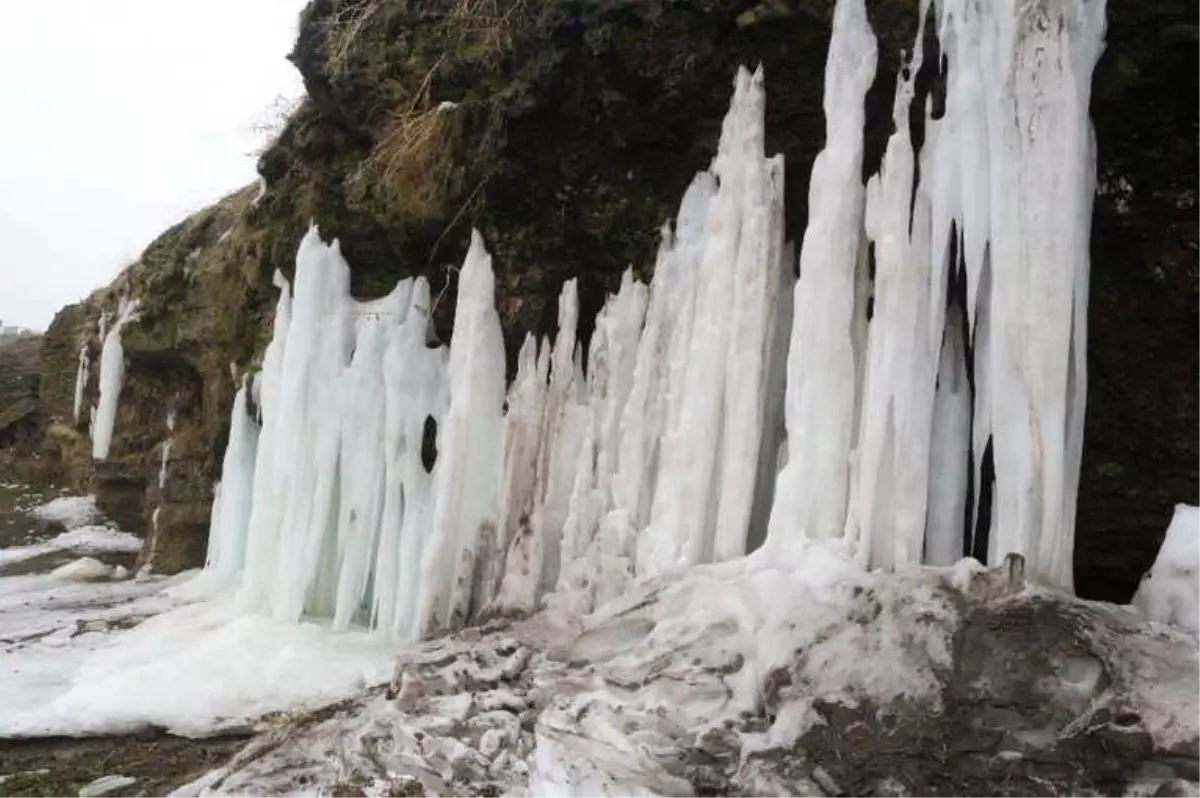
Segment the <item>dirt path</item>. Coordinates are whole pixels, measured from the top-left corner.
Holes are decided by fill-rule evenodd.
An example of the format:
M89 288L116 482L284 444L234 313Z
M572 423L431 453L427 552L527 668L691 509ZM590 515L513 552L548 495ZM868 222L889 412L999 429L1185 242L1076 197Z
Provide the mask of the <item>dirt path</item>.
M224 764L249 738L228 736L199 740L187 739L160 733L142 735L78 739L66 738L49 738L25 740L0 740L0 796L73 796L89 782L106 775L122 775L137 779L137 783L118 791L123 796L161 796Z

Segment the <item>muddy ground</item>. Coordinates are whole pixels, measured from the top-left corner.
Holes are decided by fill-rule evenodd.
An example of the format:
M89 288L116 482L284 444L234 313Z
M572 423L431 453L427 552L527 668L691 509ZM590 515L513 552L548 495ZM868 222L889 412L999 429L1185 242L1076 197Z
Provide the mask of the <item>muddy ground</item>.
M118 792L122 795L139 796L164 795L226 762L247 741L246 737L227 736L201 740L187 739L158 733L140 735L78 739L52 738L25 740L0 740L0 774L0 796L76 796L82 786L104 775L121 775L138 779L135 784Z

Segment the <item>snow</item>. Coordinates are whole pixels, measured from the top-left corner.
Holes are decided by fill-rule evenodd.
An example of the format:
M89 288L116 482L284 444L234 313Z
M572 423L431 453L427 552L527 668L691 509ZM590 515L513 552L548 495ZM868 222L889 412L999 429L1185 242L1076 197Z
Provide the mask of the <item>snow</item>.
M116 552L138 552L142 544L141 539L130 533L99 525L88 525L70 530L48 540L22 546L0 548L0 565L23 561L45 554L58 551L70 551L89 554Z
M1152 620L1176 626L1193 634L1200 634L1200 508L1185 504L1177 504L1171 521L1152 568L1144 577L1132 603Z
M233 596L192 573L166 580L70 585L43 576L0 578L0 619L6 634L0 641L0 736L120 734L155 725L184 736L201 736L245 727L266 713L319 707L388 680L395 651L363 632L335 633L326 624L284 623L239 610ZM138 624L130 629L114 628L131 622Z
M86 525L95 520L98 515L95 496L61 496L34 508L29 512L35 517L41 520L60 524L68 529L72 529Z
M119 399L124 377L124 354L121 341L121 328L136 317L138 301L122 298L116 320L106 334L102 331L103 343L101 354L99 382L99 402L96 408L92 432L92 455L95 460L107 460L117 416ZM101 321L102 330L106 325L106 316Z

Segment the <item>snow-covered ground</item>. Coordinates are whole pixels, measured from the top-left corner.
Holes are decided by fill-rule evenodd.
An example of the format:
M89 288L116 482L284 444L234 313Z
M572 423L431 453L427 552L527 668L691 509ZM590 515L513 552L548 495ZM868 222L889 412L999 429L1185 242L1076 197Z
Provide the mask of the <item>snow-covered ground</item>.
M333 635L324 624L284 624L240 611L227 584L214 574L191 572L175 576L80 583L56 576L57 572L0 576L0 737L110 734L157 726L177 734L198 736L246 726L269 712L311 709L388 680L396 650L361 631ZM44 540L0 549L0 565L26 562L46 553L96 554L137 551L141 540L125 531L90 523L99 519L92 498L61 497L26 510L32 517L73 528Z

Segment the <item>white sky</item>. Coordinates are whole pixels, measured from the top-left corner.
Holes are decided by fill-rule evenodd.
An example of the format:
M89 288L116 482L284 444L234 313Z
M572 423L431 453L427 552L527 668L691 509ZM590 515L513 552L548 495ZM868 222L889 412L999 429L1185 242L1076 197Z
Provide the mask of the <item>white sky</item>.
M255 180L255 154L266 138L251 128L266 118L277 97L297 98L304 93L299 75L285 58L295 39L297 18L305 0L30 0L4 2L0 33L0 287L0 321L45 330L56 311L109 281L162 230L229 192Z

